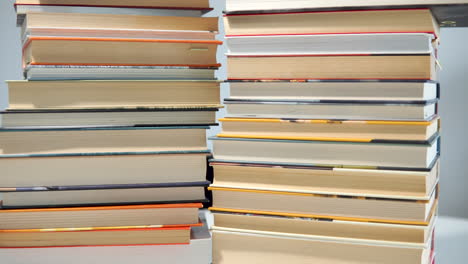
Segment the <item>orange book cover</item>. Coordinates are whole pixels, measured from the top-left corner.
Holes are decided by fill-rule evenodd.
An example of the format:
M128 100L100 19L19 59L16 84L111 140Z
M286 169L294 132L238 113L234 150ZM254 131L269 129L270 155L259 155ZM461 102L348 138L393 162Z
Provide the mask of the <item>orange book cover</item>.
M191 226L202 226L202 223L191 225L164 225L157 226L153 225L143 226L128 226L106 227L97 227L75 228L61 228L39 229L20 229L0 230L0 233L34 233L57 232L95 232L118 231L136 231L159 230L186 230L191 228Z

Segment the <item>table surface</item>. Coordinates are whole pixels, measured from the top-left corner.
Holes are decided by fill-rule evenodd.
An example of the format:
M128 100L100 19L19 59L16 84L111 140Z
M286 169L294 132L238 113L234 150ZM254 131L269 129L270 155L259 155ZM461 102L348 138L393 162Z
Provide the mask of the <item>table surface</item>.
M468 263L468 219L464 219L448 217L439 217L436 227L436 252L437 264L464 264Z

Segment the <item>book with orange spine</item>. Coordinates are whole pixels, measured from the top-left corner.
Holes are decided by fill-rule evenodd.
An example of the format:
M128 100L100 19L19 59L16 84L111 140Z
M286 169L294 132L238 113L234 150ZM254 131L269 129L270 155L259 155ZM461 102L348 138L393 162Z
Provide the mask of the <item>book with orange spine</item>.
M8 263L12 262L45 264L56 263L68 263L72 264L91 263L139 263L143 264L158 263L165 263L178 264L193 263L200 264L211 263L211 254L206 253L211 251L212 244L209 230L206 225L191 227L191 237L190 244L148 245L118 245L96 246L87 245L81 246L18 248L0 248L0 256L3 262Z
M293 217L300 217L330 219L365 222L388 223L418 225L427 225L431 220L437 209L438 199L438 190L436 186L428 200L416 200L358 196L321 194L301 192L241 189L234 186L230 187L215 187L213 186L208 188L213 192L213 206L209 209L213 211L254 214L275 215Z
M440 125L440 120L438 116L434 116L427 121L394 121L372 120L331 120L309 119L284 119L272 118L268 119L256 118L223 118L218 120L223 124L223 131L216 136L220 137L243 138L272 139L295 140L349 141L352 142L367 142L399 140L405 141L420 140L427 140L436 133Z
M117 206L83 207L50 208L28 209L20 209L0 210L0 229L38 229L61 228L81 228L105 226L142 226L146 225L159 226L176 225L181 226L198 225L199 221L198 214L198 209L204 206L200 203L185 203L183 204L153 204L137 205Z

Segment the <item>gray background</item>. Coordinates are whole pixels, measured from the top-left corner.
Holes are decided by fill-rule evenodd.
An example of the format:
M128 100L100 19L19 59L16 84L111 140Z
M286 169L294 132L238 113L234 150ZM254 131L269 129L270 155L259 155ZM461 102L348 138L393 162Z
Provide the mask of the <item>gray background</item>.
M467 102L468 96L468 28L443 28L441 35L440 58L443 69L440 76L442 91L442 100L439 106L442 119L442 165L440 207L440 215L468 218L468 195L466 190L468 186L468 166L465 167L468 155L468 143L466 136L468 127L467 120L468 106ZM19 31L16 27L15 16L13 5L14 0L0 0L0 7L0 107L5 108L7 104L7 93L6 86L3 80L21 79L21 52ZM221 15L225 1L220 0L211 0L212 6L217 9L207 15L209 16ZM222 56L225 51L224 45L218 55L219 61L225 65L226 59ZM226 79L225 67L218 74L221 79ZM222 96L228 95L227 87L223 86ZM211 134L215 133L219 129L214 129ZM225 112L221 110L220 115Z

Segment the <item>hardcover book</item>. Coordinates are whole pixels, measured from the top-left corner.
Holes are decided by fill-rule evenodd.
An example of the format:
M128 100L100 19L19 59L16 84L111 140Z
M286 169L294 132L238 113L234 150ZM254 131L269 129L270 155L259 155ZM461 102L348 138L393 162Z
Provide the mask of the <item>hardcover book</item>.
M124 245L186 244L190 243L190 226L172 227L166 227L138 226L136 227L106 227L84 228L45 229L0 230L0 248L7 248L51 247L86 246L101 246Z
M317 194L295 191L297 192L265 190L258 190L244 189L233 186L234 187L209 187L213 192L213 205L210 209L215 211L254 214L275 215L295 217L305 217L327 219L346 220L362 222L372 222L417 225L428 225L436 211L438 200L437 188L434 189L429 199L423 200L380 198L360 196Z
M121 155L138 154L179 153L195 151L202 152L207 150L206 139L206 129L209 127L179 127L172 126L168 127L125 127L103 128L78 128L46 129L39 130L29 129L0 129L0 158L17 157L44 156L54 156L67 155L71 156L90 155L106 155L114 154Z
M400 142L402 141L366 142L327 141L307 140L283 140L239 138L227 138L219 137L211 138L213 142L214 159L224 161L252 163L273 163L303 165L317 165L358 167L387 167L411 169L422 168L430 168L437 161L439 150L439 136L435 135L429 141L423 142Z
M434 52L436 42L434 39L434 35L421 33L408 34L388 33L380 34L350 34L288 35L268 35L231 37L227 37L226 42L228 46L228 56L263 55L308 55L331 54L428 54Z
M432 81L391 80L306 80L302 81L286 80L280 80L276 81L268 80L254 80L250 81L242 80L235 81L229 81L230 95L230 99L270 100L274 99L279 100L295 100L299 101L308 100L351 100L386 101L417 101L432 100L439 97L439 84Z
M374 80L378 79L389 80L437 80L437 67L436 60L433 55L417 54L411 55L407 54L401 55L375 55L362 54L354 56L342 55L292 55L270 56L229 56L227 61L228 67L228 80L289 80L328 79L351 80L361 79Z
M181 81L172 80L168 81L158 80L151 81L147 80L137 80L133 81L125 80L107 80L93 81L8 81L9 95L9 104L8 111L17 109L24 110L69 109L81 109L142 108L146 107L150 108L165 107L169 108L220 107L220 83L216 81L180 80ZM52 94L55 96L39 96L43 94Z
M365 244L357 242L349 243L342 241L326 241L319 239L308 238L303 236L268 234L248 231L240 232L228 231L213 229L213 259L214 263L232 264L247 262L254 258L259 264L278 263L283 263L300 264L310 262L329 264L336 264L348 261L353 261L357 263L374 263L391 264L395 262L394 256L398 256L399 263L406 264L419 263L426 264L431 263L432 257L430 244L423 246L414 247L389 245L385 246L367 243ZM272 255L270 252L276 252Z
M188 203L184 204L155 204L120 206L61 208L24 209L4 210L0 210L0 229L31 229L64 228L80 228L110 226L143 226L147 225L156 226L169 226L179 225L194 226L199 225L198 210L203 205L199 203Z
M209 151L198 151L149 153L113 155L42 155L18 157L0 158L0 165L7 173L0 175L0 190L4 191L47 186L53 189L54 186L95 186L106 185L125 186L151 183L156 184L192 182L204 182L207 177L207 158Z
M26 14L37 13L45 14L58 13L66 13L70 15L76 14L113 15L117 14L124 15L168 16L178 16L183 19L185 17L199 17L205 13L211 11L208 0L192 0L181 3L176 3L172 1L162 0L153 0L133 1L121 0L115 1L107 0L103 1L89 0L80 1L58 0L18 0L14 3L17 15L17 25L20 26L24 23Z
M216 113L219 107L191 107L169 108L165 107L163 108L114 109L78 109L44 110L24 110L6 111L0 112L0 127L8 129L21 129L34 128L38 129L57 128L107 127L171 126L197 126L216 125Z
M420 9L384 10L373 10L325 11L322 12L294 11L282 13L268 13L238 14L227 14L224 18L226 34L227 37L238 36L275 35L323 34L332 34L336 33L341 34L372 33L428 33L438 35L439 28L429 8L424 8Z
M267 13L293 12L308 11L334 11L357 10L407 9L430 8L436 19L441 26L452 27L466 27L468 24L468 18L467 14L468 6L468 1L464 0L370 0L349 0L345 2L338 0L319 0L313 1L291 0L258 0L254 2L246 0L226 0L226 13L231 14L244 14Z
M206 252L211 252L212 244L211 236L205 224L204 226L195 226L191 228L190 244L176 245L129 245L107 246L90 246L56 247L24 248L0 248L0 256L5 262L14 261L24 263L49 264L57 264L61 263L78 264L85 262L91 263L97 261L103 263L108 262L122 264L133 262L144 264L151 264L155 262L178 264L185 264L189 262L195 264L202 264L211 263L211 255Z
M435 187L439 180L440 162L436 162L433 167L426 170L402 170L374 168L356 168L305 166L279 164L241 163L212 160L210 164L213 168L216 176L211 186L225 188L234 187L252 190L271 190L334 195L364 195L369 197L403 199L429 199Z
M24 70L25 78L29 80L118 80L139 80L143 79L152 80L215 80L215 72L219 67L202 67L180 66L154 66L104 65L96 66L98 65L28 65Z
M227 108L228 117L261 118L309 119L337 119L341 120L345 119L364 120L383 120L426 121L433 118L437 113L437 99L417 101L394 101L362 100L305 100L269 99L236 99L228 98L224 100Z
M119 205L158 204L185 203L196 203L207 202L205 192L205 188L209 185L209 181L196 182L152 184L112 185L82 186L58 186L50 187L44 186L29 188L22 188L12 189L2 192L2 208L36 208L59 207L100 206Z
M222 132L216 136L220 137L243 138L272 139L295 140L326 140L364 142L387 141L392 140L413 141L421 141L428 140L436 134L440 125L440 120L438 116L434 116L427 121L393 121L371 120L343 120L297 119L280 119L270 118L266 119L258 118L223 118L219 120L222 124Z

